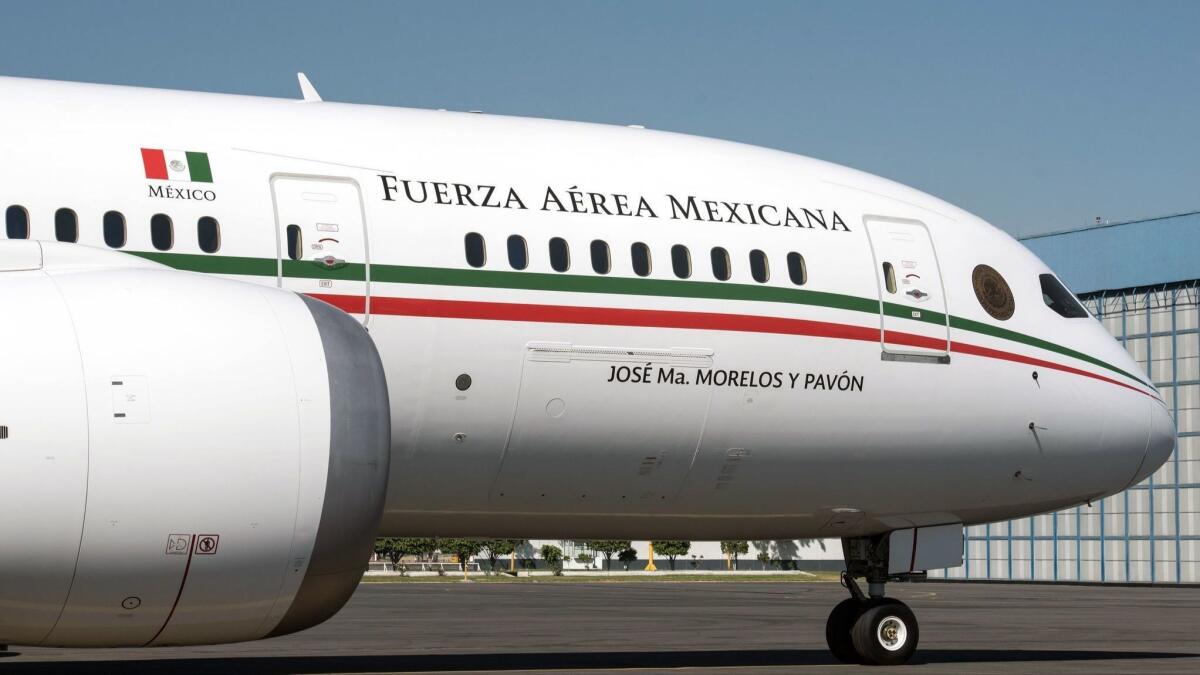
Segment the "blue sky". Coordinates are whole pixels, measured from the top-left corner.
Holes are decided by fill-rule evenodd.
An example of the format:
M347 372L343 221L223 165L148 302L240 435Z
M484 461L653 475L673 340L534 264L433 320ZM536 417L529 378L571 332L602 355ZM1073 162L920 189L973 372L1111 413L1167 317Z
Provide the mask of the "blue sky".
M304 70L328 100L450 109L628 124L738 140L806 154L883 175L946 198L1017 235L1085 225L1096 215L1114 220L1200 209L1200 2L407 2L67 2L43 1L0 4L0 74L276 96L297 97L294 72Z

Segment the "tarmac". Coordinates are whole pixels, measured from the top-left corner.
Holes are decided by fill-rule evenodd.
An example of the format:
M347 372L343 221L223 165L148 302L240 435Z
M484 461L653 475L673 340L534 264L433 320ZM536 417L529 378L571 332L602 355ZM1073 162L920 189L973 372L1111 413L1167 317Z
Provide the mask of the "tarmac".
M292 673L480 672L520 673L567 672L729 672L846 673L879 670L836 663L825 649L825 616L846 593L837 583L787 582L583 582L530 580L517 583L363 583L346 607L327 623L294 635L243 644L180 648L88 650L13 647L0 655L0 675L59 673L247 673L253 675ZM927 583L889 584L888 594L908 602L920 621L920 646L906 673L1200 673L1200 588Z

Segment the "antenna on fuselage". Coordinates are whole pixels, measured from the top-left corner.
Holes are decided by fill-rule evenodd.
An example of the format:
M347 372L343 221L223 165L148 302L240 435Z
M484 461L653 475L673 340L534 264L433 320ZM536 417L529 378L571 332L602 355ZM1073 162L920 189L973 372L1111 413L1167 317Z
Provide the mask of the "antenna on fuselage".
M303 99L306 102L321 102L322 98L305 74L302 72L298 72L297 75Z

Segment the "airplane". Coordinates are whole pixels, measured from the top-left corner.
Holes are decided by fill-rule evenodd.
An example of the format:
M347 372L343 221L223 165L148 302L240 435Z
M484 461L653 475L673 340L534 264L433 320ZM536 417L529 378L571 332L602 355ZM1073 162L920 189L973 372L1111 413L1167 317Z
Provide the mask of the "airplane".
M6 223L0 247L0 338L5 357L0 416L0 644L95 647L215 644L284 635L318 624L338 611L356 588L376 536L673 539L841 538L847 595L830 613L825 638L841 661L891 665L909 661L920 637L912 609L885 594L885 586L963 563L963 527L1089 504L1145 479L1164 463L1174 446L1175 427L1154 384L1043 262L1007 234L961 208L884 178L807 157L754 146L641 128L326 102L301 75L303 99L291 100L0 77L0 204Z

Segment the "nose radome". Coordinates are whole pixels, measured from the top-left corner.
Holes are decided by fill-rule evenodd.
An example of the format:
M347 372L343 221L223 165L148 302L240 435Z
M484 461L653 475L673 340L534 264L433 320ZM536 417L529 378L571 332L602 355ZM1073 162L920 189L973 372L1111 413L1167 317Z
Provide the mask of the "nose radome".
M1150 401L1149 430L1145 454L1142 464L1132 481L1131 485L1137 484L1158 470L1169 458L1175 446L1176 438L1176 427L1166 407L1158 401Z

